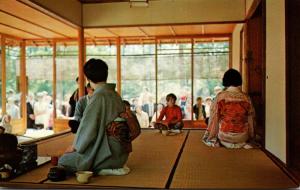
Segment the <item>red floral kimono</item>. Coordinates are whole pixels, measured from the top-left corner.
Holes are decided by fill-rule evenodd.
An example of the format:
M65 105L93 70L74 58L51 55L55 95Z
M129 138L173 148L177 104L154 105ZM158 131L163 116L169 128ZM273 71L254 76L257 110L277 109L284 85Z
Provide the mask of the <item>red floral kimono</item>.
M240 148L244 146L248 140L254 137L254 109L251 102L250 98L245 94L241 91L239 87L228 87L227 89L219 93L216 98L211 107L211 114L208 126L203 138L204 143L209 146L219 146L219 143L228 148Z

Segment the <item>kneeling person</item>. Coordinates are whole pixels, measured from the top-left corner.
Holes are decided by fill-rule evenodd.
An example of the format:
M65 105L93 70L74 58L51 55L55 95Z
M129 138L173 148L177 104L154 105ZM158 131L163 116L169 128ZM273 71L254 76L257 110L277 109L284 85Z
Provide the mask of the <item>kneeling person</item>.
M124 175L130 172L128 167L124 167L129 155L129 152L119 139L114 136L107 133L107 131L111 124L124 110L124 106L121 98L115 90L115 84L110 84L106 83L108 72L108 67L106 63L99 59L90 59L84 66L84 73L89 81L94 91L93 96L90 98L89 103L86 107L73 143L73 145L68 148L63 156L59 160L58 165L63 167L70 172L74 172L84 170L89 170L100 175Z

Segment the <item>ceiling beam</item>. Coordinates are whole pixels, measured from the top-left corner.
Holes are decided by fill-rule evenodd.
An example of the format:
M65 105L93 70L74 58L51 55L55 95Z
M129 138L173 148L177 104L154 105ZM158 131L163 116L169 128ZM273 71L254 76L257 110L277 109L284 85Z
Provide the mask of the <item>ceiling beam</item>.
M15 36L7 34L1 33L0 31L0 35L3 37L16 40L20 41L23 40L22 38Z
M185 35L169 36L156 36L157 39L172 39L176 38L180 39L185 38L213 38L213 37L217 38L220 37L218 38L223 37L231 37L232 34L230 33L226 33L222 34L207 34L201 35L203 34L199 35Z
M91 38L95 38L95 36L91 35L89 32L85 31L83 32L86 34Z
M69 38L69 36L63 34L53 30L49 28L43 26L36 23L34 23L28 20L17 16L2 10L0 10L0 12L2 12L6 14L21 20L34 25L36 26L52 32L59 35L64 37Z
M176 33L173 27L171 26L169 26L169 30L170 29L173 36L176 36Z
M119 37L119 35L114 32L113 32L108 28L104 28L105 30L117 37Z
M201 25L202 34L205 34L205 26L203 25Z
M149 37L149 33L148 35L146 31L145 33L145 30L143 28L139 27L137 28L147 37Z
M21 31L34 36L41 38L47 38L47 37L37 34L24 30L23 29L8 25L0 22L0 25L2 25L13 29Z

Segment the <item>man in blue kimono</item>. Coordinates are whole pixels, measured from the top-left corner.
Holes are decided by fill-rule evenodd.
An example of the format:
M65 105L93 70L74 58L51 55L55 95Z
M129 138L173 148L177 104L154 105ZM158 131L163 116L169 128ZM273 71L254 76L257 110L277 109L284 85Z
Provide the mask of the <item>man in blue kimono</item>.
M70 172L74 172L82 170L89 170L99 175L124 175L129 173L129 168L125 166L129 153L115 136L107 134L107 128L111 122L117 119L120 113L124 111L124 105L120 96L115 90L115 84L110 84L106 83L108 72L108 67L106 63L99 59L90 59L84 66L84 73L90 83L91 87L94 89L94 93L90 99L88 104L85 109L77 132L72 146L68 148L63 156L59 160L58 165L63 167Z

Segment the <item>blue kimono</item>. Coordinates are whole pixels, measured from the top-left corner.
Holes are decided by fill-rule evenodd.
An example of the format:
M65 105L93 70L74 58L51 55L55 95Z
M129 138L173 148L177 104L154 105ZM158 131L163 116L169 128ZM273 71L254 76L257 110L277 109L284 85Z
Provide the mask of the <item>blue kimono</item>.
M74 119L80 123L81 119L82 119L83 113L90 99L91 98L87 95L86 95L82 97L81 97L76 104L74 116Z
M73 145L76 151L71 153L64 154L59 160L58 164L64 167L68 170L72 172L83 170L89 170L97 173L102 169L109 169L122 168L127 161L129 153L125 151L118 140L115 137L106 135L106 129L109 123L113 121L125 109L121 98L115 90L115 84L104 84L95 89L94 93L84 111Z

